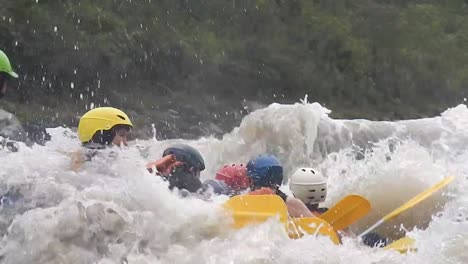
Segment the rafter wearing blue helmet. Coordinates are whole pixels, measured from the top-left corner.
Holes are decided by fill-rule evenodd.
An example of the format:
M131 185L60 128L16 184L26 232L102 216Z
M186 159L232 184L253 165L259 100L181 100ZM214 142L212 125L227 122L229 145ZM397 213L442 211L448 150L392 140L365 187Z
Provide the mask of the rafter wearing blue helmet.
M250 179L251 183L251 189L254 190L262 187L277 188L282 185L283 177L283 168L279 160L275 156L267 154L263 154L265 155L260 155L249 161L246 167L247 169L247 175Z
M279 189L283 180L283 167L277 157L267 154L260 155L250 160L247 164L247 177L249 177L251 189L250 195L278 195L284 200L288 208L289 214L293 217L309 217L313 216L302 201L294 197L289 197Z

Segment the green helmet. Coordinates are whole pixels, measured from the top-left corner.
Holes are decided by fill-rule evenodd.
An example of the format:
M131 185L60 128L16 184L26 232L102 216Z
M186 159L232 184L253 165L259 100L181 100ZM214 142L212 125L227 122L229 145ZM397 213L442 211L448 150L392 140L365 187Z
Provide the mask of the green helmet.
M0 51L0 72L3 72L14 78L18 78L18 74L13 71L9 60L5 53L1 50Z

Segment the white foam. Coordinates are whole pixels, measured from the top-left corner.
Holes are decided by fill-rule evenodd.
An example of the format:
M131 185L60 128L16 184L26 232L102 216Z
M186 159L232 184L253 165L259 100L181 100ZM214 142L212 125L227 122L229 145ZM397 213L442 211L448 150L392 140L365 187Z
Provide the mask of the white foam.
M274 105L256 111L245 117L240 126L224 136L222 140L208 137L194 141L178 140L157 141L147 140L132 142L129 147L104 150L78 172L70 171L70 158L67 153L80 149L75 133L66 128L48 129L53 139L44 146L27 147L20 144L20 151L15 153L0 151L0 192L17 188L24 198L12 206L0 209L0 253L3 263L292 263L445 263L464 263L468 258L465 250L468 239L467 183L468 163L468 109L464 104L447 110L438 117L394 122L376 122L365 120L335 120L328 117L329 110L315 104ZM227 197L217 197L212 201L203 201L192 198L181 198L167 189L167 184L160 179L147 173L144 166L147 162L159 158L164 148L176 142L187 143L199 149L205 157L207 168L202 175L203 179L213 178L215 171L225 163L246 162L255 155L266 152L277 155L284 163L286 176L299 166L318 167L328 179L329 190L326 205L330 206L349 193L361 194L372 202L373 212L350 229L358 233L414 195L437 182L447 175L456 175L456 180L448 188L378 229L380 233L397 237L401 224L409 230L416 225L421 229L408 233L418 239L418 252L404 256L397 253L364 247L354 239L345 239L344 245L336 246L327 240L310 236L297 240L289 240L277 221L270 221L262 225L235 232L228 228L228 220L219 206ZM431 221L431 216L438 211L442 212Z

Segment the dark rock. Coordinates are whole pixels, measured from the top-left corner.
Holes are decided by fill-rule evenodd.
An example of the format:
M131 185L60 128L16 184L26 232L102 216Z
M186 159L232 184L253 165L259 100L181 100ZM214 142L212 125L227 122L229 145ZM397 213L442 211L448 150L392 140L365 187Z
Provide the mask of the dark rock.
M20 141L26 143L27 145L31 145L35 143L42 145L44 145L46 141L50 141L51 137L46 131L46 127L52 127L53 125L49 124L28 122L22 125L16 117L12 114L4 110L0 109L0 136L4 137L6 141L2 144L13 151L18 151L17 146L11 141Z

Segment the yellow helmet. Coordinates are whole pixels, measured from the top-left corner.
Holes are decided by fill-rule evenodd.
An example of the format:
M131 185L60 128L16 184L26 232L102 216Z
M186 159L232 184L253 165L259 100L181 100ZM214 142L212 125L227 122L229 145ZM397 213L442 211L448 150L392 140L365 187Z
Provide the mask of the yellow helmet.
M81 142L84 143L89 142L93 137L96 132L103 130L109 130L113 127L117 125L127 125L133 128L133 125L130 120L128 116L122 111L118 109L111 107L100 107L91 110L84 114L80 119L78 127L78 136Z

